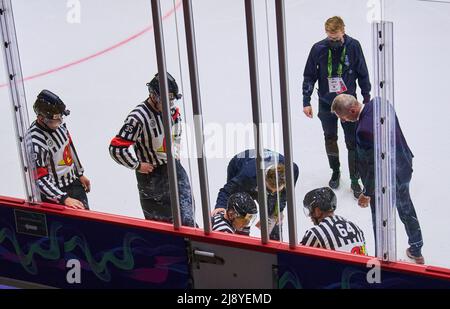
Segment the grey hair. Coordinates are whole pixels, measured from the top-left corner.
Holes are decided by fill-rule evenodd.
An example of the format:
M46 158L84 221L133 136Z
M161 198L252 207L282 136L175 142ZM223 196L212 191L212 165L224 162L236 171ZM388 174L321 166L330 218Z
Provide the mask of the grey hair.
M333 100L331 108L331 112L332 112L338 115L347 115L352 107L356 106L358 103L357 99L353 96L348 94L340 94Z

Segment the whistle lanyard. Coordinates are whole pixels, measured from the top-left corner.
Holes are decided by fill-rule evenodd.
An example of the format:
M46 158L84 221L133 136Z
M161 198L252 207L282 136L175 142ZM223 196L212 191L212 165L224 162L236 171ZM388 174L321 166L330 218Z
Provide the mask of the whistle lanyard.
M346 51L346 47L344 47L342 52L340 60L337 71L338 76L341 77L343 72L343 64L345 60ZM328 77L331 78L332 76L332 72L333 68L332 63L332 53L330 48L328 51Z

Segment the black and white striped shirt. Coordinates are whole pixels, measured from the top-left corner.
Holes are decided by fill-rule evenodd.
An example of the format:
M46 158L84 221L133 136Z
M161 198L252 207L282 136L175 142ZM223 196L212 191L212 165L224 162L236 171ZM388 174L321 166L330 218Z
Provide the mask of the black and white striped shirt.
M322 248L339 251L363 255L367 255L365 240L363 231L355 224L340 216L334 215L322 220L318 225L313 227L306 231L305 235L300 245Z
M225 219L223 211L213 216L212 221L212 230L222 232L235 234L235 230L231 223L226 219Z
M76 179L82 176L84 171L77 154L65 122L55 130L46 128L35 121L30 127L27 134L27 139L35 166L35 177L40 193L48 199L60 204L68 195L60 189L69 185Z
M162 114L155 110L145 101L134 108L127 117L122 127L116 137L112 139L109 148L110 155L116 162L131 169L137 169L140 162L146 162L156 166L167 164L166 145L164 135L162 118ZM182 129L182 125L179 108L171 108L173 141L174 153L175 158L180 159L180 146ZM130 146L133 146L134 152L130 151Z

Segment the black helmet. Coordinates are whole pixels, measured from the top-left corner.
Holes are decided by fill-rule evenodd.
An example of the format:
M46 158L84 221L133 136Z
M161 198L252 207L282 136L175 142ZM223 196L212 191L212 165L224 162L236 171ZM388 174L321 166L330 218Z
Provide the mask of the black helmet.
M323 211L334 211L337 206L337 201L336 196L332 189L328 187L323 187L321 188L315 189L307 193L304 198L303 203L304 207L309 210L309 214L317 207Z
M179 89L177 84L174 78L167 71L168 85L168 92L173 94L175 99L181 99L182 95L182 94L179 93ZM159 96L160 95L159 86L159 75L158 72L150 82L146 84L148 88L149 93L153 92L157 95Z
M231 195L228 200L227 205L227 210L233 208L239 215L244 217L248 214L256 214L257 212L257 208L255 203L253 199L248 193L244 192L239 192Z
M53 119L55 115L59 115L66 116L70 114L70 110L66 110L66 107L62 100L55 94L48 90L43 89L38 95L33 107L34 110L37 115L41 115L49 119Z

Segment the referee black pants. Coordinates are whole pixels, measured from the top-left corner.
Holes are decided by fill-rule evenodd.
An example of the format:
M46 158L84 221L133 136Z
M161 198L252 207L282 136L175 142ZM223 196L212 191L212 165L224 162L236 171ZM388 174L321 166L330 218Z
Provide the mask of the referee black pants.
M72 183L65 187L59 188L62 191L68 194L69 197L72 198L76 199L83 203L85 209L89 210L89 205L87 195L84 188L81 183L79 179L77 177ZM41 199L43 202L54 203L54 201L48 199L41 195Z
M143 174L136 171L137 183L141 205L144 215L147 220L152 220L173 223L169 185L169 181L167 165L157 166L150 174ZM181 221L183 226L194 226L193 202L191 193L191 189L188 176L185 170L182 166L179 160L175 160L176 164Z

